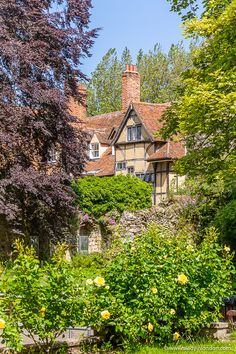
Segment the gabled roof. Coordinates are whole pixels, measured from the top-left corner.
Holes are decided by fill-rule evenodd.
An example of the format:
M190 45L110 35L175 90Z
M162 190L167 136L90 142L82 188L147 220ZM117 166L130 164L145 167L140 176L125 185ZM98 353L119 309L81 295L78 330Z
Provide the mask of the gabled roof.
M147 161L152 161L169 160L178 159L184 156L185 156L185 148L181 142L178 142L168 141L163 145L154 153L147 158Z
M124 116L124 112L119 111L115 112L107 113L91 117L84 118L82 122L82 127L83 129L91 134L95 132L99 140L99 142L106 144L110 144L109 137L110 134L114 127L116 130L119 126Z
M163 126L162 117L165 110L169 107L170 107L170 103L156 104L142 102L138 103L133 103L133 105L134 109L139 117L142 121L146 129L153 139L156 140L163 141L163 139L159 138L160 137L156 138L155 135Z
M130 104L124 116L118 131L115 138L113 142L114 144L118 140L119 136L123 129L129 117L131 111L134 110L144 127L150 137L151 141L165 141L160 137L156 137L156 133L163 127L162 116L165 110L170 107L170 103L156 104L147 103L141 102L135 102Z
M96 160L92 160L88 161L85 167L85 172L86 174L90 174L98 176L109 176L114 175L115 171L115 157L112 153L112 149L110 146L103 154L100 158Z

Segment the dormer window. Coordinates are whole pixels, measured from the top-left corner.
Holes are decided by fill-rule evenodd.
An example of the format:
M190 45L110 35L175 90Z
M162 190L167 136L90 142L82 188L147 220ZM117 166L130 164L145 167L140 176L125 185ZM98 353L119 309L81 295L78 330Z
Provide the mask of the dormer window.
M52 146L50 146L52 147L48 149L48 153L47 156L48 154L47 161L48 163L53 164L57 162L58 160L58 152L55 147L54 145Z
M94 143L90 144L90 158L93 159L99 158L99 143Z
M136 125L128 127L127 128L127 141L136 141L141 140L141 125Z

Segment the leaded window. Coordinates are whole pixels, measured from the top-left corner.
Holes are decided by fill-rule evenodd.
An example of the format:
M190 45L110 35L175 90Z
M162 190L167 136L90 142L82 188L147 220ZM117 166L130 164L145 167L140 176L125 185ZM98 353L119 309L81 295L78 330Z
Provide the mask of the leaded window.
M131 126L127 128L127 141L136 141L141 140L141 125L133 125L135 126Z

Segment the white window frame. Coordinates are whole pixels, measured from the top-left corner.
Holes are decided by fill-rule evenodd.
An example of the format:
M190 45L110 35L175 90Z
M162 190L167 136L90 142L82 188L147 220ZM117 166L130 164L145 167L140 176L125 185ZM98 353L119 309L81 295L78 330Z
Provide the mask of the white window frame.
M119 161L121 162L117 162L116 166L116 170L119 171L126 170L126 162L124 161Z
M91 143L90 146L90 158L92 159L96 159L100 157L100 144L98 143Z
M50 165L51 164L57 163L59 155L57 150L56 149L54 145L52 146L48 149L48 156L47 161Z

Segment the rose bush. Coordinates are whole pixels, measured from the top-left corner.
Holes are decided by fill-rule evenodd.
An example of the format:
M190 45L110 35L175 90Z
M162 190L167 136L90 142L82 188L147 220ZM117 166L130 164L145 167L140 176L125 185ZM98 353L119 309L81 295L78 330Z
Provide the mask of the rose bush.
M149 231L136 238L132 243L124 243L120 245L120 251L110 260L105 268L103 285L99 287L94 283L86 287L89 301L87 309L88 320L103 336L105 340L109 340L115 345L133 345L141 342L156 342L160 344L164 344L194 335L202 328L219 319L222 302L222 297L227 296L231 292L232 277L234 270L231 260L233 256L226 247L223 248L217 244L217 235L214 229L209 229L206 233L204 240L200 245L196 246L189 243L189 237L183 234L174 236L167 230L153 225Z
M65 331L67 327L83 324L85 304L83 296L83 291L82 280L75 276L73 266L65 259L66 245L58 245L54 254L50 261L41 264L35 254L33 248L25 247L21 242L16 242L15 249L15 258L11 267L3 271L0 282L1 292L5 295L1 300L1 306L0 310L1 314L0 327L4 326L2 339L6 346L15 352L21 352L23 347L22 342L22 334L23 332L34 342L40 353L51 353L58 338Z

